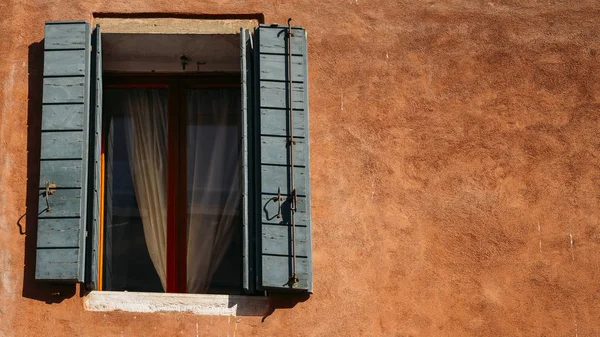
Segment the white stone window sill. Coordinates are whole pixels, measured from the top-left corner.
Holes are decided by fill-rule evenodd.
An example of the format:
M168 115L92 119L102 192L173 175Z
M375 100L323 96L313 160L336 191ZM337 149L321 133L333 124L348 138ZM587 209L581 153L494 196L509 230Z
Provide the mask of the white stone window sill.
M84 303L85 309L91 311L109 311L144 312L187 312L202 315L262 316L268 312L268 298L261 296L223 295L197 294L159 293L127 292L101 291L92 291L86 297Z

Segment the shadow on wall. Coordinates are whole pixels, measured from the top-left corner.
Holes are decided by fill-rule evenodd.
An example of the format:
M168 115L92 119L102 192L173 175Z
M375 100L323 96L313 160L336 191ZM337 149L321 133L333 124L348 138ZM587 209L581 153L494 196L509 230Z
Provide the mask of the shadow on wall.
M76 292L76 285L68 284L54 284L35 281L35 269L37 237L38 200L41 192L39 188L41 129L42 103L43 59L43 40L29 45L28 58L28 92L27 167L27 180L26 213L18 219L17 226L21 235L26 235L25 245L24 271L22 296L24 297L50 303L61 303L64 299L73 297ZM26 220L25 227L23 220Z
M277 309L290 309L294 307L298 303L306 301L310 297L310 293L303 292L301 293L270 293L268 297L268 308L262 319L262 323Z
M235 316L263 316L262 321L263 322L277 309L288 309L292 308L298 303L306 301L311 295L307 293L287 293L283 294L275 293L269 293L265 303L265 297L258 296L236 295L232 295L228 296L228 308L230 309L234 308Z

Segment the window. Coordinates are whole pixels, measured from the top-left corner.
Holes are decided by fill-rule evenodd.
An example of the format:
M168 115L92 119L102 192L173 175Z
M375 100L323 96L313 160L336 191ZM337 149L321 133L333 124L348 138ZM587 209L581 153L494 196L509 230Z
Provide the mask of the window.
M105 71L103 114L105 122L105 159L110 170L105 176L108 193L104 201L112 218L105 220L104 234L105 244L101 275L105 290L158 291L204 293L240 293L242 289L242 251L240 211L241 206L239 146L241 142L240 93L239 75L218 74L187 76L168 74L157 76L113 75L107 78Z
M257 291L312 291L311 232L308 135L307 48L305 31L297 26L261 25L251 33L243 28L238 36L240 64L237 70L217 73L204 71L202 62L193 63L182 54L179 64L186 73L170 71L168 75L150 71L114 75L102 70L102 58L114 51L107 42L104 50L99 26L91 33L89 24L81 22L47 22L45 36L42 144L40 167L40 203L36 279L65 282L85 282L89 289L210 293L253 293ZM117 66L132 69L145 66L136 58L117 62ZM184 35L184 39L208 49L199 36ZM160 49L160 44L142 44Z

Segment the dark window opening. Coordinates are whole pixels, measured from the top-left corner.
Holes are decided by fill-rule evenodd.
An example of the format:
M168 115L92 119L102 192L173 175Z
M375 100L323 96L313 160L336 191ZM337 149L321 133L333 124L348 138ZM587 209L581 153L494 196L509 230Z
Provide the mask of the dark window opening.
M240 151L241 135L239 74L214 74L183 76L175 74L154 76L106 75L104 96L105 164L105 209L103 290L242 294L242 231L240 211Z

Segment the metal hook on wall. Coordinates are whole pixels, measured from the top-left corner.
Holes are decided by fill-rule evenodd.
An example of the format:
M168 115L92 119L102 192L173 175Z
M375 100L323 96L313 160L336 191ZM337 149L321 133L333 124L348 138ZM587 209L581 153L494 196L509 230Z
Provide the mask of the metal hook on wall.
M189 61L191 61L191 58L187 57L186 55L182 55L180 58L181 63L182 67L182 70L186 71L186 67Z

